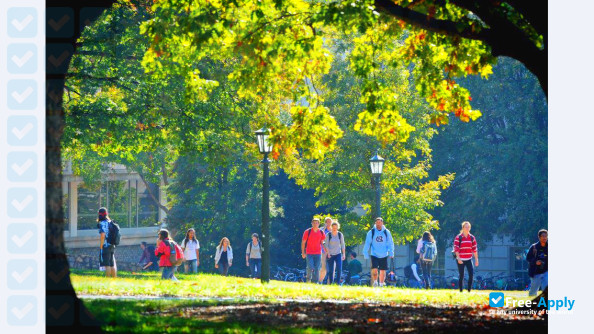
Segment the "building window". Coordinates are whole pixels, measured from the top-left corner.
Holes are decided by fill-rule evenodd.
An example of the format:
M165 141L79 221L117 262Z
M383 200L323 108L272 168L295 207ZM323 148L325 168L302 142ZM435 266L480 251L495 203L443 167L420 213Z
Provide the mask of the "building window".
M510 249L512 264L512 274L517 280L516 286L514 288L520 290L525 288L529 281L528 271L529 265L525 258L526 253L527 249L519 247L513 247Z
M65 231L69 231L70 227L70 193L70 182L63 182L62 193L63 194L62 199L62 206L64 221L64 229Z
M143 227L154 226L158 224L159 219L158 217L159 209L155 201L159 201L159 187L155 184L149 183L149 188L146 187L145 183L141 181L137 181L136 195L137 205L137 227Z
M153 226L158 225L158 217L159 209L155 201L159 201L159 187L155 184L149 183L150 194L144 182L137 180L127 180L123 181L109 181L98 184L90 185L86 185L82 183L78 185L78 222L77 229L80 230L96 229L97 211L99 207L106 207L111 218L117 221L122 228L140 227Z
M78 184L77 213L77 229L82 230L95 229L97 224L97 211L100 206L101 208L101 184L87 185L83 183Z

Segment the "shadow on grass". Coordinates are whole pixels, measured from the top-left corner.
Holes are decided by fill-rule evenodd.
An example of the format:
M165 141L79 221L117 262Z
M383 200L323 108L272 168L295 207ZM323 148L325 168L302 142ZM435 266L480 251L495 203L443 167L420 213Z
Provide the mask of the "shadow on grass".
M359 303L341 304L320 302L314 303L249 303L212 301L146 300L140 301L118 300L84 300L87 307L103 324L103 331L117 333L256 333L320 333L333 332L356 333L416 332L437 333L463 332L467 333L490 332L522 333L547 330L547 322L541 319L529 316L499 315L489 308L455 307L436 307L405 304L371 304Z

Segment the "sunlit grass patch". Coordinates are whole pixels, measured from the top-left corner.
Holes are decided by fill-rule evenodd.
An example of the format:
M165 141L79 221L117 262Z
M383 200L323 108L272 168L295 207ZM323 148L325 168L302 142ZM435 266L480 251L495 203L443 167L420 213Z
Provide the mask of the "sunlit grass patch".
M176 275L180 281L161 280L159 273L138 273L120 272L118 279L108 279L98 272L80 271L73 271L71 276L74 287L79 295L176 297L192 297L205 299L214 298L222 298L265 301L294 300L314 301L321 300L331 300L349 302L382 302L433 305L483 305L488 304L488 291L460 292L456 290L425 290L387 287L383 288L377 288L354 286L334 286L276 281L264 285L258 280L231 276L227 277L212 274ZM522 291L510 292L506 291L506 295L511 296L515 299L527 299L527 293Z

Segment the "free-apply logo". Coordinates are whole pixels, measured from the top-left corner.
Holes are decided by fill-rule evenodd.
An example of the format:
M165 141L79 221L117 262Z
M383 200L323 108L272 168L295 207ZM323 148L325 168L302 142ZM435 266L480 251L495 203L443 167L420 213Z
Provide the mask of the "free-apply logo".
M500 292L491 292L489 295L489 306L494 308L507 307L527 307L536 306L550 310L554 308L556 312L560 310L572 311L576 300L569 299L566 297L558 300L552 299L547 300L542 296L539 301L527 300L517 300L511 297L505 297L504 293Z
M489 303L490 307L503 307L505 304L505 298L503 293L501 292L491 292L489 295Z

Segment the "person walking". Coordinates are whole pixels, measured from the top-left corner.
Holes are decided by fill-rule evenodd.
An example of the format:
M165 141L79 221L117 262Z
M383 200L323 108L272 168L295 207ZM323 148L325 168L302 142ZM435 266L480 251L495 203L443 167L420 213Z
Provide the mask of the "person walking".
M261 263L262 255L259 237L257 233L253 233L251 242L247 244L246 253L246 266L248 266L250 270L250 274L252 278L261 278Z
M327 267L327 254L324 248L322 248L322 258L319 279L319 283L322 284L327 284L328 282L328 272L330 271ZM331 227L333 220L331 217L325 217L324 222L325 222L325 226L323 230L322 230L325 236L326 235L331 232L332 228Z
M313 218L311 223L312 227L303 232L301 247L302 258L306 260L306 281L309 282L319 283L319 278L321 261L322 247L325 237L325 235L323 231L319 229L320 220L317 218Z
M105 267L106 278L107 277L117 278L117 271L115 261L115 245L109 243L110 237L109 225L111 220L105 207L101 207L98 211L97 228L98 226L100 237L100 266Z
M199 265L199 252L200 246L198 241L196 238L194 229L191 228L187 230L184 240L182 242L182 249L184 252L184 267L186 273L197 273L197 268Z
M422 247L420 253L420 260L421 268L426 289L432 289L432 284L431 273L432 267L437 255L437 249L435 239L429 231L424 231L422 238Z
M333 221L331 224L331 231L326 234L324 248L327 259L326 258L328 273L327 271L328 279L328 284L334 284L332 283L340 284L342 269L342 263L346 257L344 237L342 233L338 231L340 227L339 221Z
M526 255L526 259L529 263L529 276L531 281L529 293L529 296L535 296L539 290L544 290L548 285L548 232L545 228L538 231L539 241L531 246Z
M162 279L170 279L174 281L178 281L174 274L174 267L170 260L171 251L171 247L169 231L165 229L161 229L158 233L158 237L156 245L155 254L158 258L160 256L159 265L162 269Z
M226 276L228 275L228 269L232 266L233 254L229 239L227 237L223 237L220 242L216 249L215 260L215 268L218 268L221 275Z
M394 244L392 236L389 230L384 225L383 219L380 217L375 218L375 226L367 234L363 252L365 260L371 258L371 270L372 286L385 286L386 271L388 267L387 258L394 258ZM379 270L379 284L378 281L378 268Z
M467 289L470 293L472 285L474 269L472 263L472 257L475 256L475 266L479 267L479 261L478 257L477 244L475 237L471 234L470 235L471 226L470 222L466 221L462 223L462 229L458 235L454 238L454 248L453 250L457 261L459 274L459 289L461 293L463 291L464 275L464 268L466 267L468 274L468 284Z

